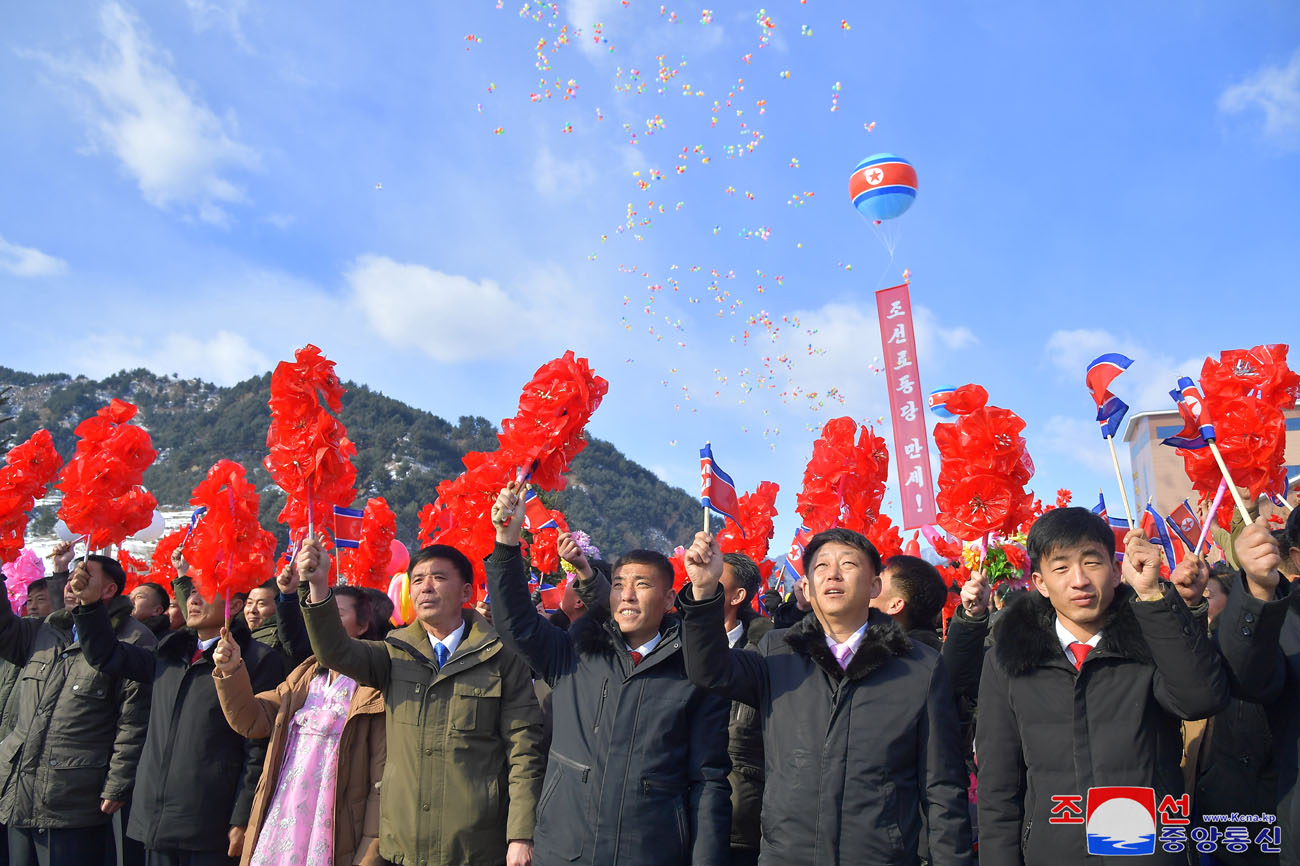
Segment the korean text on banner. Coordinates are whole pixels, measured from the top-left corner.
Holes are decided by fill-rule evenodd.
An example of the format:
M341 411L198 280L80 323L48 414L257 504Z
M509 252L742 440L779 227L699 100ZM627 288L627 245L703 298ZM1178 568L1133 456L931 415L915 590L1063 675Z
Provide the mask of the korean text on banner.
M888 385L903 522L904 529L915 529L936 522L936 507L932 479L925 414L925 399L918 372L915 333L912 317L908 285L904 284L875 292L883 348L882 357Z

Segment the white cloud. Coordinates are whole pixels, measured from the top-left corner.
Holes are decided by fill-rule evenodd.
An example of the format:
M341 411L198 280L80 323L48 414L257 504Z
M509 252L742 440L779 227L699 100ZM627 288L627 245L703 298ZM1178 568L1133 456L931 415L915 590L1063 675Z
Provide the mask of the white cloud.
M548 148L543 146L535 159L533 169L533 183L537 193L550 198L567 198L575 195L595 179L596 174L590 163L584 159L566 160L556 158Z
M571 0L568 4L568 21L572 27L582 32L577 40L580 50L591 59L608 54L608 48L594 41L594 25L598 23L604 25L608 23L607 16L617 8L613 0Z
M1083 383L1088 363L1100 355L1109 352L1119 352L1135 362L1112 386L1111 390L1132 407L1132 411L1172 410L1173 405L1167 393L1174 387L1179 376L1198 377L1206 354L1191 355L1181 360L1149 349L1144 345L1130 339L1118 337L1100 329L1057 330L1049 337L1044 352L1056 368L1060 379L1076 383L1082 397L1085 392Z
M182 209L211 224L224 225L230 222L226 207L248 201L245 191L230 176L232 171L257 167L257 153L237 140L237 125L232 113L220 118L199 97L184 86L171 69L171 58L153 43L140 22L124 7L111 1L101 8L100 19L103 46L98 60L43 58L50 68L75 85L89 88L94 97L87 105L87 120L96 143L111 151L137 183L145 200L159 209Z
M344 274L354 301L375 331L394 346L417 349L443 363L485 358L510 361L519 352L525 322L530 347L552 338L572 344L577 334L567 311L584 306L579 290L559 272L540 270L521 282L522 287L508 291L493 280L476 281L464 276L446 274L423 265L403 263L384 256L364 255ZM585 321L579 330L588 334L598 326Z
M872 368L880 369L882 352L879 324L874 304L831 302L815 310L794 312L789 318L799 320L799 329L790 329L784 348L793 360L792 378L805 390L824 394L833 386L844 396L843 410L828 410L827 417L848 413L860 419L887 414L887 396L883 382ZM917 344L917 357L923 377L933 377L936 369L943 369L953 354L979 342L972 330L962 326L945 326L929 308L916 304L913 309ZM762 355L776 354L760 336L753 344ZM809 330L815 332L814 344L819 353L809 354L801 349L808 343Z
M273 364L269 358L254 348L244 336L222 329L206 339L183 333L168 333L160 340L114 335L92 335L87 338L86 351L80 353L88 374L95 376L104 376L123 369L145 368L160 374L176 373L184 377L197 377L221 385L230 385L269 370Z
M247 11L248 0L184 0L191 14L195 29L200 33L210 29L220 29L229 32L232 38L241 49L251 52L251 47L248 43L242 28L241 17Z
M271 213L264 218L266 222L279 229L284 230L288 228L296 222L296 218L294 215L279 213Z
M1077 416L1051 416L1043 424L1026 427L1025 435L1031 455L1038 455L1041 463L1048 463L1044 458L1048 452L1053 455L1053 464L1061 460L1072 461L1104 480L1114 473L1108 449L1099 435L1097 424L1082 414ZM1076 505L1087 499L1084 491L1078 493ZM1118 448L1116 453L1122 456L1126 448Z
M1264 66L1245 80L1226 89L1219 97L1218 104L1220 111L1231 114L1257 108L1264 112L1264 134L1288 147L1300 148L1300 50L1297 50L1285 66Z
M21 277L38 277L56 275L64 272L67 268L66 262L32 247L26 247L9 242L0 235L0 270Z

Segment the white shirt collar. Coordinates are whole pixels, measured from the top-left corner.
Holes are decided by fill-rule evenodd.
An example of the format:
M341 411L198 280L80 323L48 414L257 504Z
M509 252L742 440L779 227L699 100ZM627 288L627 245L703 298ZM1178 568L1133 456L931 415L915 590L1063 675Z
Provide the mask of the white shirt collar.
M217 643L220 638L219 634L218 636L207 640L198 640L198 646L201 652L205 652Z
M727 632L728 643L730 647L735 647L742 639L744 635L744 621L738 621L737 625L732 629Z
M828 635L825 638L827 645L834 653L839 646L847 646L855 655L859 647L867 629L870 625L869 621L865 623L847 639L841 643L836 641Z
M1074 663L1074 656L1068 648L1071 644L1078 642L1083 643L1091 647L1096 648L1101 638L1102 634L1100 631L1087 641L1078 641L1063 625L1058 615L1055 621L1055 630L1062 649L1072 664Z
M649 655L660 642L662 638L662 634L656 633L655 635L639 647L633 648L628 644L628 652L639 652L643 658Z
M453 655L464 637L466 626L462 618L461 624L456 630L440 641L431 634L428 634L431 646L435 647L440 643L448 650L448 659Z

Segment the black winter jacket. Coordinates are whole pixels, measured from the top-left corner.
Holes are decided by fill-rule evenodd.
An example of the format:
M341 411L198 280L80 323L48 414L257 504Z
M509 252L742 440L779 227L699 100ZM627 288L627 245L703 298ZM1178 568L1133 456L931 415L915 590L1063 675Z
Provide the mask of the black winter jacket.
M214 684L211 646L194 661L199 639L192 630L182 628L158 644L156 656L114 639L101 604L76 609L76 621L86 659L102 673L153 683L152 707L126 835L150 849L176 849L184 851L226 851L230 826L246 827L267 747L267 740L245 740L230 728L221 709ZM254 693L275 689L283 678L281 659L253 639L240 618L232 622L231 635L239 645Z
M1243 574L1238 576L1238 585L1229 595L1227 605L1220 617L1217 637L1231 672L1234 694L1265 704L1274 741L1278 782L1277 824L1281 828L1282 840L1280 862L1285 866L1300 866L1300 579L1290 586L1280 585L1274 600L1264 603L1251 596Z
M795 599L791 598L779 605L772 613L773 625L775 629L786 629L794 626L806 616L811 613L811 609L805 610L799 608Z
M1048 599L1037 593L1025 593L1004 608L992 649L986 654L978 699L979 714L975 752L979 767L980 861L982 865L1129 863L1131 858L1090 857L1084 824L1050 824L1055 795L1082 795L1081 812L1091 787L1126 786L1153 788L1157 808L1167 794L1176 798L1183 794L1181 719L1202 719L1223 709L1229 696L1223 663L1204 630L1172 587L1159 601L1142 602L1128 585L1119 585L1104 622L1101 639L1077 672L1055 633L1056 613ZM1142 861L1186 865L1186 854L1165 854L1157 841L1155 855Z
M755 708L739 701L732 701L728 733L728 751L732 766L728 779L731 786L732 817L731 844L733 848L758 851L760 847L761 829L761 810L764 782L764 767L761 720ZM755 614L743 618L745 629L739 648L757 650L762 638L773 629L771 620Z
M722 597L696 601L689 585L680 593L688 674L695 683L757 708L762 721L765 767L760 864L770 866L798 863L819 866L916 864L923 810L929 821L929 846L934 864L971 864L972 858L968 803L952 693L938 652L913 643L889 616L873 609L859 649L844 672L835 661L816 615L803 618L793 629L770 631L757 650L728 650L722 626Z
M683 667L679 618L665 616L659 645L634 667L621 632L611 620L607 604L593 606L565 632L539 616L529 597L524 563L517 546L498 545L485 562L495 624L505 642L524 657L536 673L552 686L553 739L537 814L534 862L538 866L576 863L600 866L722 866L728 863L731 807L727 779L727 702L690 683ZM725 642L720 619L714 628Z
M83 656L83 646L74 638L72 610L57 610L44 621L14 616L6 596L0 602L0 655L21 668L14 696L18 708L14 728L0 744L0 821L14 828L85 828L106 824L111 818L100 810L100 800L129 801L146 733L150 699L148 685L97 672ZM149 655L156 643L152 633L131 617L131 600L117 596L108 603L112 633Z

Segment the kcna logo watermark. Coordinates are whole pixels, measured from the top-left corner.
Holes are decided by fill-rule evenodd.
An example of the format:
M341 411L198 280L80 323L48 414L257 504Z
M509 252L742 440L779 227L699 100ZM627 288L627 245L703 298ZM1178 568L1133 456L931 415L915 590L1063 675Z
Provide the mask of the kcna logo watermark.
M1153 788L1115 786L1089 788L1086 796L1071 794L1054 794L1050 824L1084 825L1089 855L1138 856L1155 854L1157 844L1166 853L1182 853L1192 846L1200 853L1214 853L1221 847L1233 853L1247 853L1253 844L1261 853L1280 853L1281 831L1273 814L1235 814L1203 815L1204 826L1191 827L1189 795L1177 798L1167 795L1157 805Z

